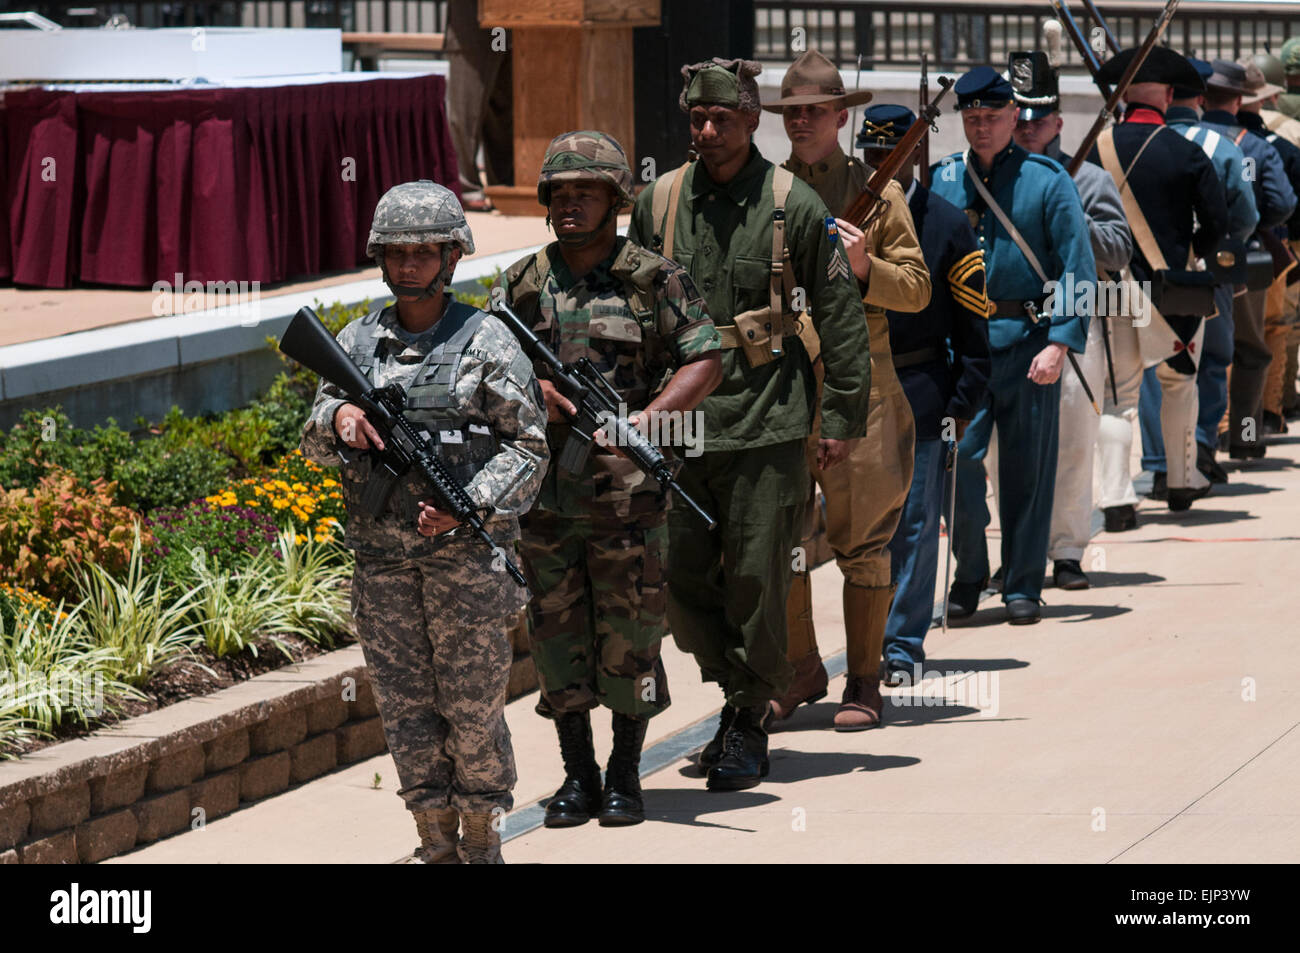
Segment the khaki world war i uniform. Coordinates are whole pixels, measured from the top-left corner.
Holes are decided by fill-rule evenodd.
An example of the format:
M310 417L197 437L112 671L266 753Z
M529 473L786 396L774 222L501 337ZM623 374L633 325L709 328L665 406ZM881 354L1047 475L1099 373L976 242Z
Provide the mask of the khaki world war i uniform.
M305 456L323 465L339 465L346 510L345 543L356 555L351 597L354 619L406 806L415 814L426 860L455 861L457 821L465 824L461 856L499 858L499 841L486 825L511 807L516 773L504 709L512 653L504 621L524 604L527 593L496 565L494 553L475 538L455 531L429 537L417 532L418 503L431 497L430 487L413 471L401 478L380 518L362 507L362 495L376 468L369 453L349 449L334 430L334 416L347 401L341 389L322 381L300 443ZM376 387L399 383L407 391L406 416L427 433L444 463L487 514L486 529L498 546L511 553L519 536L518 516L531 506L548 461L540 393L531 365L514 336L497 319L449 297L441 319L422 333L406 332L391 304L350 323L339 333L338 342ZM413 183L390 190L376 211L376 225L401 218L407 204L427 212L432 200L434 221L461 211L452 193L431 183ZM372 230L370 247L380 258L386 242L446 241L449 230L472 253L473 245L461 215L458 227Z
M638 197L628 236L683 264L702 294L723 338L722 383L702 403L705 452L684 464L680 479L685 490L720 522L717 531L707 534L691 514L676 507L670 515L669 620L679 646L695 655L705 680L719 682L727 698L717 736L701 758L713 789L752 786L767 770L767 702L786 693L794 671L787 661L786 602L802 533L809 483L804 447L819 400L810 358L798 334L798 316L791 306L796 288L803 289L813 327L822 338L825 381L820 397L821 437L848 440L864 435L870 382L869 338L858 290L841 247L827 235L825 205L808 185L764 159L751 144L747 161L727 183L715 183L703 162L695 162L661 177ZM715 61L688 67L681 106L720 106L740 112L757 112L756 63Z
M878 688L879 666L892 593L889 542L893 537L911 484L915 437L912 411L895 372L889 344L887 309L912 313L923 310L931 298L930 278L901 186L891 179L882 192L887 206L865 233L872 262L866 285L859 284L871 341L871 386L866 437L856 444L845 464L823 471L816 466L818 430L816 424L806 443L807 466L824 495L827 538L844 578L842 592L849 679L836 727L843 729L869 728L878 723L881 711ZM797 673L788 693L773 706L778 717L788 716L794 707L825 692L826 675L817 646L812 611L810 574L807 569L796 574L787 605L789 631L788 658ZM842 216L865 189L873 169L836 147L833 153L811 166L792 156L781 164L816 191L833 216ZM870 93L847 94L837 70L822 54L809 50L790 68L782 82L782 99L763 107L778 114L786 104L825 102L838 109ZM826 347L807 324L802 332L820 382Z

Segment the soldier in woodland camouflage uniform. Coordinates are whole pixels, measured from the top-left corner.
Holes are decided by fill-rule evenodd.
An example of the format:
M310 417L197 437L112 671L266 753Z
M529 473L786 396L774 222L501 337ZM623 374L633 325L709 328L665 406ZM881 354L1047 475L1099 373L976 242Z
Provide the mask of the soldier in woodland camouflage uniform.
M555 719L566 771L566 780L547 807L547 827L577 826L597 813L602 826L632 824L645 819L637 771L648 719L669 706L669 692L659 653L666 626L666 500L655 483L624 457L594 446L581 472L567 473L552 465L534 510L523 519L523 552L534 598L531 607L531 647L542 685L538 713ZM683 268L616 235L616 212L632 202L632 176L622 149L612 138L600 132L572 132L556 137L548 148L538 183L538 200L546 207L559 240L511 265L502 278L500 292L564 363L588 357L632 411L689 412L720 379L720 340L700 296ZM614 745L603 789L593 747L590 711L600 703L613 710ZM574 408L550 386L539 366L550 419L548 434L553 459L558 459L570 433L562 407ZM661 431L660 442L674 439Z
M499 817L511 808L516 772L503 709L512 653L505 629L505 618L527 599L479 540L453 532L457 521L425 501L431 492L423 479L409 472L394 490L386 512L376 520L360 504L371 473L370 447L381 440L359 408L344 401L341 390L323 381L300 443L305 456L323 465L343 465L341 478L347 514L344 543L356 553L351 606L406 805L413 813L422 842L415 859L424 862L500 862ZM444 289L462 252L473 254L473 240L456 197L444 187L423 180L394 187L378 203L367 247L398 301L345 326L337 340L376 386L399 383L407 390L407 416L427 430L441 458L485 511L487 531L508 552L518 538L518 515L529 509L548 461L541 396L531 365L513 335L495 318L459 302Z

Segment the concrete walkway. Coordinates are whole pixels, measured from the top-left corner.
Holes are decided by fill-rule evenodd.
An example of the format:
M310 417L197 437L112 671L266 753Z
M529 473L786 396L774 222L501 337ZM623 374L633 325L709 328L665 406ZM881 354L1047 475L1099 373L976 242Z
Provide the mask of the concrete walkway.
M967 624L928 636L927 676L917 689L887 695L885 727L853 735L828 730L844 679L834 678L827 700L799 710L784 730L773 734L771 777L751 791L709 794L690 761L682 756L644 778L649 822L626 829L533 830L507 841L508 862L1139 862L1297 862L1300 854L1300 671L1293 575L1300 552L1300 438L1282 438L1262 461L1231 471L1232 482L1176 519L1163 505L1143 500L1138 531L1096 537L1083 561L1095 588L1073 594L1046 589L1044 619L1038 626L1010 628L995 596ZM111 862L394 862L415 847L414 829L395 792L394 764L385 754ZM513 702L508 712L521 778L508 833L561 781L558 747L551 726L531 712L535 696ZM691 726L707 738L721 700L714 686L701 685L693 661L665 644L674 705L652 723L648 745L662 753ZM837 569L831 564L814 572L815 613L824 656L843 649ZM596 717L601 757L608 749L608 715Z

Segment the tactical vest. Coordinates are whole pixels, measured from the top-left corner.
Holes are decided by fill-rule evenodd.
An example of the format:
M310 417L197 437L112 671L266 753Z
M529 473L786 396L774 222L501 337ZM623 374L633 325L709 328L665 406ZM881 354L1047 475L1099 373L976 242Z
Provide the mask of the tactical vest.
M793 186L794 174L787 169L776 165L772 181L773 202L769 297L769 306L734 315L730 326L717 325L724 349L742 348L750 365L759 367L784 355L784 338L799 335L801 316L790 308L795 284L789 251L785 241L785 203ZM655 226L654 249L671 261L679 204L679 196L689 162L660 177L652 194L652 222Z
M663 348L656 322L657 295L654 286L654 279L663 266L657 256L644 255L630 275L616 275L623 283L624 297L640 328L644 359L647 365L658 363ZM543 249L521 263L511 266L502 276L512 307L534 327L540 317L540 295L551 272L549 256ZM565 353L565 348L559 337L559 322L555 321L550 329L546 343L561 361L569 362L586 355Z
M488 425L470 422L457 404L453 390L465 349L485 317L484 312L452 299L437 325L432 330L431 348L422 360L413 360L394 374L391 364L384 383L400 383L407 394L405 416L428 433L434 449L455 479L466 485L499 450L497 438ZM362 318L349 354L369 380L392 346L390 338L380 335L379 309ZM350 517L370 518L361 506L361 494L372 472L372 456L364 452L342 469L343 493ZM418 501L429 497L428 483L412 472L404 476L390 499L388 514L405 521L418 517Z

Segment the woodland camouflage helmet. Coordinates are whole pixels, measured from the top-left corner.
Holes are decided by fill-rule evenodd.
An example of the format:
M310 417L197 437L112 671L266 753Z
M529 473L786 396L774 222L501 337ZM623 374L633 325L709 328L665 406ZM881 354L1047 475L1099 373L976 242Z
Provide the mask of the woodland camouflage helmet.
M598 131L575 131L562 134L553 139L547 149L538 180L538 200L541 205L550 205L550 183L585 179L603 181L614 189L619 199L618 207L634 204L632 175L624 150L612 136Z
M1284 87L1286 86L1285 68L1281 60L1277 57L1267 53L1256 53L1253 58L1254 63L1259 67L1267 83Z
M451 275L450 243L456 243L464 255L473 254L476 248L461 205L455 194L444 186L423 179L394 186L382 196L376 206L365 252L379 264L385 281L394 294L424 298L437 294ZM383 250L387 244L418 244L423 243L442 243L441 269L426 288L395 285L388 275Z

